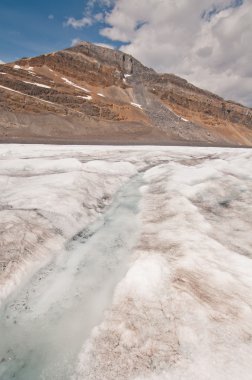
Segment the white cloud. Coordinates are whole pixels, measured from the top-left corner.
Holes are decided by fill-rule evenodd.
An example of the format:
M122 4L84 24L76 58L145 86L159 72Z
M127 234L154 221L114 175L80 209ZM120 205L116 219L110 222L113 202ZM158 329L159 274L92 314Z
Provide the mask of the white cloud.
M48 19L51 20L55 19L54 18L54 16L55 15L52 14L48 15Z
M0 64L4 64L5 62L1 60L0 59Z
M94 19L98 22L100 22L104 20L104 16L103 13L100 12L94 15Z
M189 81L199 86L210 90L223 96L243 103L252 106L252 96L251 92L252 84L252 2L248 0L220 0L216 1L210 0L183 0L179 1L173 0L151 0L145 1L125 0L117 0L112 10L104 17L108 26L100 31L102 35L112 40L118 40L128 44L122 46L122 50L133 55L147 65L152 67L161 72L172 72L185 78Z
M65 23L66 26L71 26L75 29L80 29L84 27L91 26L93 23L93 21L91 17L87 17L85 16L80 19L77 19L73 17L69 17Z
M77 45L81 42L81 39L79 38L74 38L73 40L72 38L71 45L73 47Z
M83 14L83 17L77 19L74 17L68 17L66 22L63 24L66 26L70 26L76 29L80 29L93 25L94 23L98 23L104 21L104 17L106 13L107 8L112 6L115 2L115 0L88 0L86 3ZM94 9L96 5L100 7L101 11L99 12L95 12Z

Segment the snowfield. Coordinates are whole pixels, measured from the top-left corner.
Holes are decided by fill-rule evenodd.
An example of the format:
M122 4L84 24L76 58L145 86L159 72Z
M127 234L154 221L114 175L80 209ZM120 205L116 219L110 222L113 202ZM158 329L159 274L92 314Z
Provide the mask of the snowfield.
M19 379L124 380L174 380L182 379L248 380L252 372L252 171L252 151L248 149L178 147L137 147L0 145L0 235L0 302L0 378L6 380L15 377Z

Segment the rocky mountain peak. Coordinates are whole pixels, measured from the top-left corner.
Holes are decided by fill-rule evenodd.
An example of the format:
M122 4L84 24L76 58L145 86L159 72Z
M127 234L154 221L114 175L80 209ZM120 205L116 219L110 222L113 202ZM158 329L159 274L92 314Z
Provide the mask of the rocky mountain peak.
M116 67L124 73L127 74L133 74L133 67L137 65L144 67L143 65L131 56L120 51L97 45L92 44L87 42L81 42L77 45L67 50L77 52L93 58L102 63L105 64Z
M76 46L60 51L31 58L22 59L12 63L0 66L0 136L2 141L28 141L102 143L111 143L130 144L134 143L155 144L241 145L252 146L252 110L232 102L228 102L216 95L198 88L173 74L158 74L152 69L146 67L133 57L123 52L85 42L81 42Z

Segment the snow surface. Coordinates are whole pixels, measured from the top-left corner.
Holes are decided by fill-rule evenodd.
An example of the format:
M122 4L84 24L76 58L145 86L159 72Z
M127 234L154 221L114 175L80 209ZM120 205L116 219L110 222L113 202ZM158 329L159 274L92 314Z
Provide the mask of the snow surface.
M11 318L0 326L0 334L4 330L5 347L0 341L0 351L7 352L7 342L15 342L15 351L10 351L11 362L0 362L0 374L19 372L19 378L37 378L42 365L44 379L61 378L80 380L126 380L231 379L248 380L252 372L252 255L252 152L248 149L178 147L141 147L0 145L0 202L1 262L5 269L1 277L2 314ZM20 351L21 327L26 331L30 319L31 326L27 346ZM33 341L41 343L41 360L36 364L36 347L32 346ZM62 319L55 327L55 337L48 326L60 315ZM21 304L22 296L30 309L27 313ZM127 263L121 264L122 253L127 256ZM38 277L29 281L34 272ZM118 258L119 269L114 269ZM60 262L52 263L56 256ZM69 256L66 246L73 254ZM9 303L7 294L12 295ZM64 359L60 356L61 346ZM121 189L120 196L115 195Z
M141 105L137 103L131 102L131 106L132 105L137 108L142 109L142 105Z
M71 81L64 77L62 77L63 81L68 84L74 87L82 90L86 92L90 92L89 90L85 88L78 85L77 85Z
M138 232L137 205L141 196L139 189L141 182L141 176L127 183L116 196L111 207L104 212L97 221L74 236L51 263L40 270L33 277L23 288L17 297L12 298L0 312L0 357L8 356L10 360L0 366L0 378L10 378L17 377L21 380L42 378L51 379L69 379L74 370L77 357L83 343L88 337L93 327L101 322L104 310L111 302L114 287L127 270L128 257L136 241ZM97 166L95 162L89 165L93 172ZM98 166L102 169L102 161ZM25 335L25 348L23 348L24 342Z
M87 100L92 100L92 96L88 95L86 96L78 96L78 98L81 98Z
M34 68L30 66L28 67L22 67L22 69L27 71L30 75L35 76L36 76L36 73L33 72Z
M1 225L10 227L6 229L2 242L3 251L0 260L7 265L3 283L0 292L0 300L4 297L22 280L23 268L27 263L27 259L33 252L35 259L37 248L39 257L47 254L48 248L35 243L40 238L48 244L52 244L52 251L60 242L62 244L66 239L74 235L83 226L97 216L102 208L111 197L111 193L115 192L129 176L135 174L136 170L132 165L126 162L110 164L102 161L83 163L74 158L46 159L31 159L24 159L0 160L0 181L1 191L0 208L2 212ZM20 231L16 240L12 241L11 236L15 235L16 231Z
M102 93L97 93L98 96L105 97Z
M18 70L22 68L18 65L14 65L14 67L13 65L14 69L17 69Z

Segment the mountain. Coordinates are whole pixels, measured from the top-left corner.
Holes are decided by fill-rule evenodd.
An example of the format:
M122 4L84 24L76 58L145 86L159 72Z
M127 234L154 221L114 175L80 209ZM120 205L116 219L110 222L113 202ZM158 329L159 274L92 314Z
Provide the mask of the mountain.
M0 65L0 142L82 143L113 144L159 144L252 146L252 109L230 101L226 101L219 96L203 90L172 74L160 74L142 64L131 56L117 50L113 50L84 42L74 47L33 58L23 58L13 63Z

